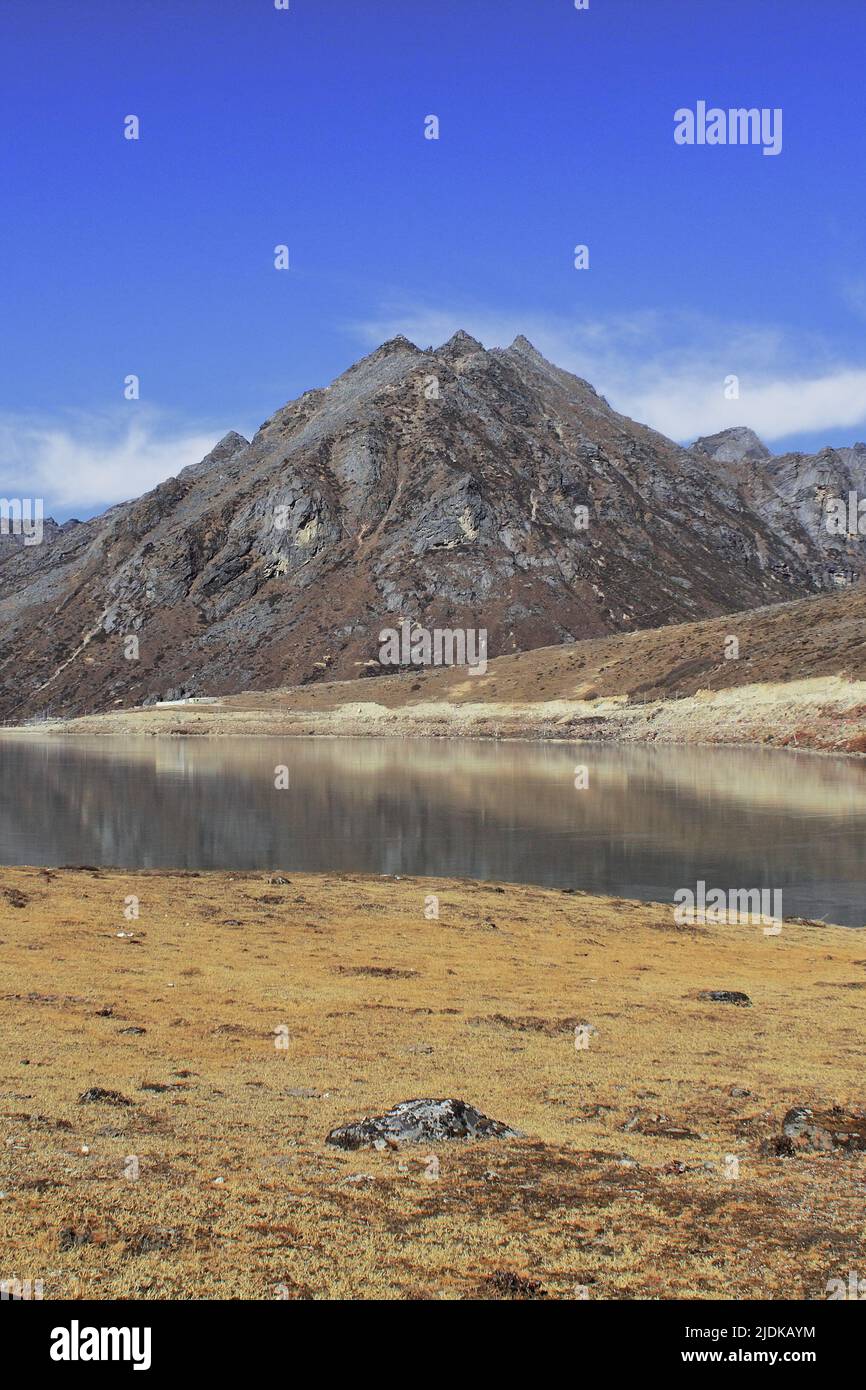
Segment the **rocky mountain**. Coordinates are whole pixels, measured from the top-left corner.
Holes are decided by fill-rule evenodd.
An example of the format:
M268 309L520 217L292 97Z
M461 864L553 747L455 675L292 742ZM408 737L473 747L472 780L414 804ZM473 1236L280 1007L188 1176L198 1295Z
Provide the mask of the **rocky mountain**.
M438 349L421 350L401 336L387 342L324 388L307 391L264 422L251 441L230 432L206 458L141 497L74 526L52 529L41 546L0 548L0 718L13 722L45 713L66 714L177 696L258 689L375 670L380 630L410 618L427 628L485 628L491 655L742 610L832 587L841 561L859 562L863 541L844 543L822 528L820 488L866 480L866 447L774 459L748 430L728 431L685 448L613 411L588 383L552 365L521 336L509 348L487 350L462 331Z
M59 534L81 524L74 518L60 525L53 517L46 517L38 522L32 509L26 515L26 528L22 528L13 517L4 524L0 520L0 555L6 549L10 550L26 544L43 543L53 541ZM34 529L38 526L41 530L41 540L26 542L27 535L34 535Z
M741 426L727 429L713 435L699 438L690 446L693 451L705 455L714 461L733 464L748 462L758 465L771 457L770 451L752 429Z
M851 492L866 501L866 444L858 443L849 448L825 448L813 456L797 452L773 456L756 434L743 426L696 440L690 450L724 466L744 505L756 511L793 539L797 529L808 536L816 553L822 558L815 573L823 587L845 587L856 582L866 570L866 547L859 529L853 534L842 534L828 526L828 507L835 498L847 503Z

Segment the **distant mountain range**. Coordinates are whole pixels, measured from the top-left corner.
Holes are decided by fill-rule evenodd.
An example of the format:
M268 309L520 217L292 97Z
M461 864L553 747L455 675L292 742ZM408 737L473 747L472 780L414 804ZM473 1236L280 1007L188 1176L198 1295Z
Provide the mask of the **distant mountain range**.
M729 429L685 448L615 412L590 384L551 364L522 336L507 348L490 350L460 331L441 347L423 351L401 336L387 342L324 388L307 391L264 422L251 441L231 432L202 460L142 496L83 523L48 524L41 546L0 537L0 719L16 721L44 713L65 715L187 694L213 694L356 676L377 658L380 630L410 618L426 628L486 628L490 656L593 636L715 616L852 584L865 568L864 537L831 535L824 522L826 498L866 492L866 445L774 457L749 429Z

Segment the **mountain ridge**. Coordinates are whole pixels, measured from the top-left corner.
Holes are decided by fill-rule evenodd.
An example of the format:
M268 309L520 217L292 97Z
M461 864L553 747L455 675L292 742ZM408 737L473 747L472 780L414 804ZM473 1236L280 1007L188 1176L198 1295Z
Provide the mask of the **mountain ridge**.
M866 492L866 445L814 455L770 455L744 427L710 436L686 448L614 411L589 383L552 364L520 334L509 347L487 349L461 329L438 348L423 349L397 334L326 385L304 392L265 420L250 441L230 430L205 457L141 496L55 534L48 545L0 548L0 717L9 720L96 709L184 694L220 694L357 673L377 657L379 631L405 618L425 626L486 628L490 655L723 614L807 595L859 578L864 542L828 535L817 490L852 480ZM137 638L138 656L129 660L127 638Z

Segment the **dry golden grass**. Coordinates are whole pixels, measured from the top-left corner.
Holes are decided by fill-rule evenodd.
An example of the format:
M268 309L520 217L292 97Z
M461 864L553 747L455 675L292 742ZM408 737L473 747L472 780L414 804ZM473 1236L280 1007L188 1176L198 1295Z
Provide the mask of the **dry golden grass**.
M45 1298L498 1297L520 1289L512 1274L563 1298L588 1285L590 1298L824 1298L826 1280L862 1265L866 1158L837 1155L773 1159L758 1152L791 1103L854 1104L862 1100L862 1027L866 950L854 931L787 924L778 938L748 925L677 928L670 907L471 882L295 875L283 885L256 874L152 874L109 871L10 869L0 871L0 995L2 1024L0 1278L43 1279ZM426 1178L430 1148L344 1153L323 1143L333 1126L418 1096L457 1096L526 1133L520 1141L439 1144L440 1178ZM636 1111L665 1115L695 1137L653 1137L621 1128ZM699 990L743 989L752 1009L700 1002ZM78 1104L79 1095L93 1085L123 1093L134 1105ZM596 1025L589 1050L575 1050L574 1021ZM439 921L424 917L425 894L440 896ZM124 920L124 899L140 897L140 919ZM740 1158L739 1180L723 1176L728 1154ZM139 1160L137 1181L122 1172L130 1154ZM276 1047L279 1025L288 1026L289 1048Z

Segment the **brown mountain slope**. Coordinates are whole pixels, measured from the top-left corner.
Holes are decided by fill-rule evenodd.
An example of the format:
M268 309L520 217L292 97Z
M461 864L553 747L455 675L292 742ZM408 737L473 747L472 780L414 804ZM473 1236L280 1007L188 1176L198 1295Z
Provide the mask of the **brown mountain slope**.
M614 412L589 384L551 365L522 337L505 350L488 350L460 332L438 350L421 351L402 337L391 340L324 389L309 391L267 420L250 443L230 433L207 458L134 501L55 534L41 546L6 546L0 556L0 718L19 720L42 713L65 715L184 693L216 694L302 682L322 673L348 678L377 653L379 632L405 617L425 626L487 629L490 655L736 611L813 592L833 582L820 528L810 528L770 481L762 462L680 446Z
M248 694L221 702L225 708L271 708L282 702L296 709L333 709L362 700L397 709L440 699L456 704L492 700L520 703L630 696L648 700L690 695L702 690L723 690L764 682L780 683L837 675L853 681L866 681L866 584L852 589L712 619L526 651L492 660L483 676L458 667L427 669L414 674L315 685L293 690ZM739 658L726 659L725 648L730 635L739 641Z
M39 725L46 733L214 735L240 734L437 735L686 742L759 743L851 753L866 753L866 584L852 589L720 618L534 650L491 660L484 675L455 667L420 670L395 676L249 692L208 702L118 711L85 719ZM729 658L731 638L737 638L739 655Z

